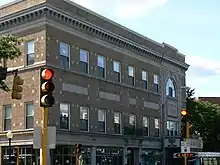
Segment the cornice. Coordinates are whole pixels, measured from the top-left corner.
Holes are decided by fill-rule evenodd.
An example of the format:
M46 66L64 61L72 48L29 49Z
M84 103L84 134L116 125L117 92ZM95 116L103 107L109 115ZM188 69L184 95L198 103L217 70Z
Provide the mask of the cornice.
M41 4L41 5L33 7L23 11L23 12L16 13L6 17L2 17L0 20L0 31L4 31L13 27L30 22L34 20L39 19L43 17L52 18L57 21L61 23L66 25L97 38L112 44L119 47L130 51L134 53L142 56L147 58L148 57L174 65L183 69L186 70L188 69L189 65L185 63L176 60L148 49L134 42L122 37L96 26L88 22L81 20L77 17L73 17L73 16L49 5Z

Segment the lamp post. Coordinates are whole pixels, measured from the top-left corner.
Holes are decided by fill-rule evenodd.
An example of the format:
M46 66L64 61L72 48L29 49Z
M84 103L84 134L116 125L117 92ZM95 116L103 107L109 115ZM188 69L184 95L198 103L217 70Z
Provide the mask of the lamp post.
M6 135L8 139L9 143L9 164L11 164L11 156L12 152L11 147L11 141L13 137L13 134L11 130L9 130Z

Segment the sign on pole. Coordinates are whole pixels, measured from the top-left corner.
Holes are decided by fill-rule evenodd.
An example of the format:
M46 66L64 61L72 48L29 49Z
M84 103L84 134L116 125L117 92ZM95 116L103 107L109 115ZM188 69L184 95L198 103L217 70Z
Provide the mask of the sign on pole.
M49 149L55 149L56 145L56 127L47 127L48 131L47 132L47 145ZM36 149L40 149L42 144L42 133L41 129L42 130L41 126L35 126L34 128L33 143L33 148Z
M181 141L181 153L190 153L190 143L189 143L186 141Z

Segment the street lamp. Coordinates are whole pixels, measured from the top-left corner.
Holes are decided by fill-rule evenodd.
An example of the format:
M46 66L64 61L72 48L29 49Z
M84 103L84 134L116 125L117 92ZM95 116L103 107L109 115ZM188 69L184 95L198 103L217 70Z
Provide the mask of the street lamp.
M8 139L9 143L9 164L11 164L11 156L12 152L11 147L11 141L13 137L13 134L11 130L9 130L6 135Z

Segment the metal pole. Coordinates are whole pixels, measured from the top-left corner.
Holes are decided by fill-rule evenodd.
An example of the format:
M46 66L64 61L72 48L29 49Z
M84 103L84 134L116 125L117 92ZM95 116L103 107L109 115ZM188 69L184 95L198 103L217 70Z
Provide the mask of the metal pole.
M42 165L47 165L47 130L48 114L48 108L42 108L42 115L43 119L42 128Z
M75 159L76 157L75 161L75 165L79 165L79 159L78 148L78 144L76 144L76 150L75 157L76 155Z
M11 138L7 139L9 140L9 164L11 164L11 156L12 152L11 147Z

